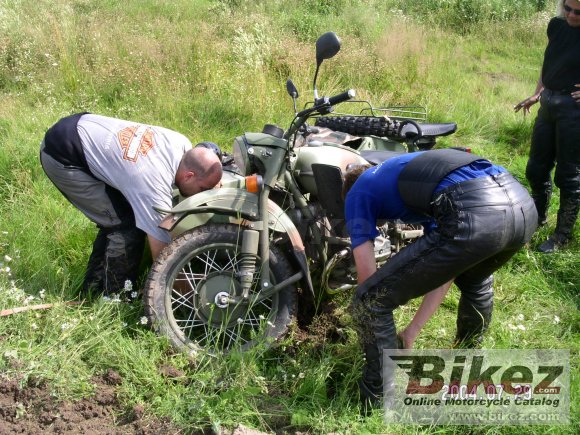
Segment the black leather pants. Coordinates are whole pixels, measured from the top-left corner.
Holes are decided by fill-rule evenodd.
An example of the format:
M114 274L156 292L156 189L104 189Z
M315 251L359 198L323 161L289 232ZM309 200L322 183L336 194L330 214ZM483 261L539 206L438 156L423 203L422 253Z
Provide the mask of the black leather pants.
M532 190L532 196L537 206L540 223L545 223L552 190L551 173L555 166L554 182L560 190L560 204L556 234L567 240L571 237L578 212L580 201L580 103L575 102L568 92L562 93L545 89L542 93L541 104L533 131L529 158L526 170L526 175Z
M403 249L358 288L353 299L353 314L366 357L360 394L368 397L369 391L380 395L382 382L381 374L382 348L396 348L396 330L393 318L394 309L453 279L461 292L457 321L457 339L467 345L472 345L478 342L490 323L493 305L493 272L503 265L526 243L530 240L537 226L537 212L533 201L525 188L508 173L470 180L451 187L438 194L434 203L434 215L438 224L437 228Z

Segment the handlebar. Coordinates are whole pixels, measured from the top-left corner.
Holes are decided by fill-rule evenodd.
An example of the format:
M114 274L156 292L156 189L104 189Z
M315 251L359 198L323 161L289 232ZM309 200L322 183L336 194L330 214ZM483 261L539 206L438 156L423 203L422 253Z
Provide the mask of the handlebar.
M355 97L356 93L354 89L350 89L342 93L331 97L323 97L316 100L314 106L297 113L296 117L299 118L307 116L315 112L319 112L323 109L328 109L337 104L341 103ZM323 113L328 113L328 110L327 111Z
M356 93L354 89L350 89L338 95L329 98L328 101L329 105L331 106L347 101L356 96Z

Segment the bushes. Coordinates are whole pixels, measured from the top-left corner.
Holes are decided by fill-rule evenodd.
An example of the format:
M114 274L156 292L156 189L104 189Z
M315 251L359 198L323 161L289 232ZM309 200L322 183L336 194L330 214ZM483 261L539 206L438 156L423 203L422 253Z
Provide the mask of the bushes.
M536 13L546 9L546 0L513 0L509 1L501 0L426 0L419 2L410 2L403 0L399 0L397 6L406 14L411 15L420 21L424 21L463 33L469 31L473 26L486 21L505 21L516 17L521 18L527 18Z

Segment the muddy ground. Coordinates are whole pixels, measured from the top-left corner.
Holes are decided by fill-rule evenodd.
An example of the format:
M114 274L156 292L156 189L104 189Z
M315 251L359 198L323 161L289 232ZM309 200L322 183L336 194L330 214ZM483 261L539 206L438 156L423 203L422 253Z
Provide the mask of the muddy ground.
M0 379L0 434L7 434L108 434L181 434L186 432L176 427L169 422L145 415L140 405L128 410L123 409L116 398L115 387L122 382L121 376L112 370L103 376L92 379L96 386L96 395L74 402L62 402L52 396L46 384L21 386L19 381L14 379Z
M61 401L52 395L49 385L30 381L24 386L20 379L9 379L0 374L0 435L18 434L115 435L119 434L132 435L215 434L209 427L206 431L179 428L170 421L148 415L141 406L137 405L128 410L118 402L115 388L123 382L122 376L110 368L106 374L92 379L96 391L93 396L77 401ZM344 337L339 327L340 321L334 315L334 307L331 303L307 328L297 330L295 336L297 343L304 342L321 344L325 341L343 341ZM234 429L220 431L218 435L265 435L264 433L240 425ZM160 369L166 376L174 377L173 367L164 367ZM287 428L277 433L302 433L291 431ZM299 352L299 347L295 348L291 346L288 352Z
M129 410L123 409L116 398L115 387L123 381L119 374L111 370L106 375L92 379L97 388L94 396L74 402L62 402L53 397L46 385L29 385L22 387L17 380L0 379L0 435L21 434L106 435L164 435L189 434L196 435L217 434L212 430L190 430L176 427L169 421L146 415L141 406L135 406ZM216 435L268 435L241 425L233 429L223 429Z

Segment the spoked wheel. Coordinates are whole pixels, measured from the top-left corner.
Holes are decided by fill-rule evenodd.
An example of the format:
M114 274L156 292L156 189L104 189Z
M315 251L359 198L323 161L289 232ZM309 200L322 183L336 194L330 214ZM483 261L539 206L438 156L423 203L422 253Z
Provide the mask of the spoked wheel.
M191 351L204 349L210 351L225 351L237 347L246 349L264 340L278 339L286 333L295 313L297 296L295 285L287 286L271 296L255 299L260 286L260 271L254 273L250 294L247 300L241 299L242 289L240 280L241 244L244 226L210 224L187 232L175 239L161 254L153 266L145 287L145 311L150 322L159 333L168 337L174 347ZM275 247L270 248L270 272L269 283L273 285L289 277L292 273L289 263ZM259 257L255 263L258 268L260 263Z

